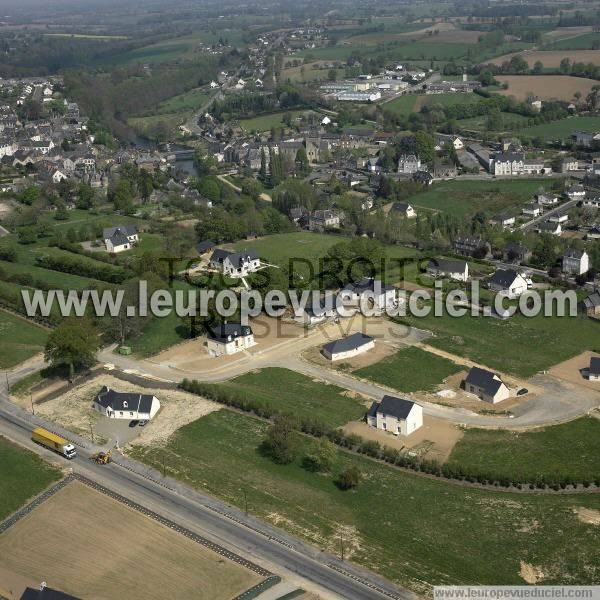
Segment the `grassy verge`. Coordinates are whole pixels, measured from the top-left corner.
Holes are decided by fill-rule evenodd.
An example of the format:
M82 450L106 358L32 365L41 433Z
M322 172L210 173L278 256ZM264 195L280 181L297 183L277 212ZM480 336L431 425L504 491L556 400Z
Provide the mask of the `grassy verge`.
M2 484L0 488L0 520L18 509L29 499L60 478L60 471L52 467L36 455L13 444L4 438L0 436L0 480Z
M367 367L354 371L354 374L393 388L406 393L420 391L432 391L447 377L461 370L463 368L449 360L413 346L405 349L400 350L393 355Z
M0 369L7 369L12 367L42 351L45 345L47 337L47 331L34 324L5 311L0 310L0 335L2 339L0 346Z
M338 553L342 535L346 557L402 584L423 592L433 584L524 584L519 574L522 562L539 567L546 575L545 584L575 581L582 584L597 581L600 558L599 527L581 523L574 511L577 506L600 511L600 496L593 494L571 496L510 494L473 489L407 474L364 458L337 451L331 475L310 473L301 466L302 456L315 441L305 438L301 440L303 448L297 460L288 466L276 465L258 450L267 426L261 421L228 411L218 411L180 429L164 448L134 448L132 455L162 469L163 456L168 473L242 508L246 493L250 513L275 524L319 546ZM337 473L351 465L358 467L364 477L355 492L343 492L333 483ZM494 548L495 560L489 560L490 547Z

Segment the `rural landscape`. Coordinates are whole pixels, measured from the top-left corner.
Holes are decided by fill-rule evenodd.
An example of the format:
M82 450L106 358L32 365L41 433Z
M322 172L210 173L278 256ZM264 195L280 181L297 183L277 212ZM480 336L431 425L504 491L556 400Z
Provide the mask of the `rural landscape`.
M0 29L0 599L415 600L422 598L498 598L503 589L524 595L557 591L554 597L600 598L600 4L596 1L491 2L317 0L300 4L279 0L225 1L4 0Z

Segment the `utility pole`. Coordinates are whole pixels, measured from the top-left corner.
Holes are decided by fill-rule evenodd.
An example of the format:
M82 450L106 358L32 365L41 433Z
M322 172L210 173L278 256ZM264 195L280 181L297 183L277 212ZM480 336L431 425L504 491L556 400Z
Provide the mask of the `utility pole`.
M248 515L248 506L246 489L244 487L243 491L244 499L245 510L245 514Z
M162 455L162 459L163 473L163 477L166 477L166 472L165 459L165 455L163 451Z
M91 440L93 444L94 442L94 435L92 425L92 424L90 421L89 428L90 426Z
M341 556L341 560L344 561L344 543L343 534L340 534L340 544Z
M32 397L32 394L30 394L30 398L32 414L35 415L34 405Z
M8 372L5 372L6 380L7 390L10 394L10 385L9 383Z

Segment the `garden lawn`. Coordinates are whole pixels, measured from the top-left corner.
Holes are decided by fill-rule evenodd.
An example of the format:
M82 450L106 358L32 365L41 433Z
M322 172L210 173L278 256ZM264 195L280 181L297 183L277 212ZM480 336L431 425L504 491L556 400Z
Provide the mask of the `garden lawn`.
M593 480L600 477L600 420L592 417L583 417L568 423L547 427L542 429L522 432L495 430L468 429L454 448L448 461L450 465L459 465L466 468L468 472L489 473L498 478L503 477L514 478L523 481L534 481L539 477L547 476L551 479L567 475L576 481Z
M0 345L0 369L8 369L43 351L45 346L48 334L46 330L23 318L18 317L4 310L0 310L0 337L3 341Z
M399 350L394 354L370 366L356 370L353 374L392 388L405 393L421 391L433 391L447 377L462 370L462 367L449 360L413 346Z
M21 448L0 436L0 483L0 521L10 514L16 511L30 499L54 482L59 480L61 475L60 471L52 467L32 452Z
M162 470L163 461L169 474L243 509L246 495L249 514L270 522L322 548L338 554L342 535L346 558L425 595L431 592L431 584L526 584L519 574L522 562L540 568L545 575L544 584L570 583L596 584L600 577L600 527L581 522L574 510L579 507L600 511L600 494L559 495L510 493L475 489L406 473L366 458L337 451L331 475L312 473L301 467L302 456L316 442L303 436L300 441L302 448L296 461L286 466L276 464L258 450L268 426L262 421L226 409L208 415L178 430L164 448L133 446L130 454ZM352 464L359 469L364 477L355 491L340 491L333 482L337 474Z
M219 388L231 390L242 395L249 400L254 400L281 412L290 413L299 418L312 419L324 423L330 427L338 427L350 421L361 419L368 408L358 399L349 397L343 389L320 381L316 382L301 374L282 368L267 368L240 376L228 382L214 385Z
M489 317L473 317L469 315L453 318L446 314L440 317L435 317L432 310L429 316L420 318L413 316L402 317L400 321L418 328L432 331L435 335L426 342L433 346L457 355L463 356L497 370L522 377L529 377L558 363L573 357L586 350L600 351L600 324L586 317L545 317L542 313L535 317L528 317L518 314L505 321Z

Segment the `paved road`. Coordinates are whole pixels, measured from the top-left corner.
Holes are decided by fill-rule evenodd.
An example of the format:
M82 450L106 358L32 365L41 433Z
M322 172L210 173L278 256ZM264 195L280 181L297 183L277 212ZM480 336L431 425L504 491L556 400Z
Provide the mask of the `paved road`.
M571 207L575 206L578 200L569 200L569 201L554 208L531 220L524 224L520 225L518 229L526 231L547 220L552 216L556 214L561 214L568 211Z
M402 600L413 600L414 596L411 592L398 588L380 577L319 550L212 497L193 491L177 481L166 478L139 463L118 457L119 464L99 466L89 460L90 454L98 449L89 442L27 413L9 402L5 384L3 381L0 393L0 433L29 448L44 457L70 467L76 472L162 515L226 548L307 589L312 589L327 598L341 598L355 600L380 600L384 598L396 598ZM78 457L69 462L30 441L30 430L37 425L45 425L77 442ZM30 370L30 366L10 379L13 383Z

